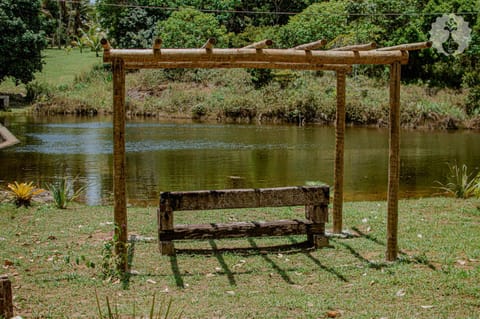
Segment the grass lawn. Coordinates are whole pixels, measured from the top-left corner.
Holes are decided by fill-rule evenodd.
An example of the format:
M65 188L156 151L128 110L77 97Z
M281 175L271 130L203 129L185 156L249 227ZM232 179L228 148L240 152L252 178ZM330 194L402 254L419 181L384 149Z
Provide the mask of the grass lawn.
M36 204L30 209L17 209L11 204L0 204L0 274L8 274L13 282L15 314L32 318L97 317L96 290L105 315L107 295L114 311L125 316L148 314L154 293L157 307L162 301L172 300L172 312L184 318L326 318L329 311L344 318L478 318L480 311L480 205L479 199L463 200L440 198L400 201L399 243L401 251L399 262L384 263L386 216L386 202L358 202L345 204L345 225L355 236L348 238L331 238L331 248L314 251L293 245L302 241L304 237L266 238L180 242L176 244L177 253L175 257L160 256L155 240L138 240L130 247L133 252L132 273L126 290L116 279L102 278L102 262L109 261L101 251L112 232L112 207L90 207L75 205L65 211L43 204ZM286 208L278 210L229 211L208 213L181 213L176 215L176 223L239 220L261 220L298 217L302 215L302 208ZM133 208L129 209L129 232L139 236L156 238L156 208ZM283 247L271 248L275 244Z
M47 49L42 52L45 63L42 72L37 72L35 75L35 80L41 83L46 83L54 87L57 87L63 85L70 85L74 82L75 77L82 73L90 70L94 64L102 62L102 57L96 57L95 52L91 52L90 50L84 50L82 54L78 49L73 49L68 52L62 49ZM20 93L24 93L25 89L24 85L15 86L14 82L10 80L6 80L0 84L0 92L17 94Z
M54 49L47 49L42 52L44 58L45 64L42 72L35 75L36 81L44 82L56 86L64 84L71 84L77 74L91 70L93 65L102 62L102 57L96 57L95 52L91 52L90 50L84 50L82 54L79 49L73 49L68 52L64 50Z

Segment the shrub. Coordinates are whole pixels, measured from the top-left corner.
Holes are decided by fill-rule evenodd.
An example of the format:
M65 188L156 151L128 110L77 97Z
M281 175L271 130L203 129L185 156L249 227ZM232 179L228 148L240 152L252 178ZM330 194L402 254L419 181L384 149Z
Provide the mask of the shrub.
M79 188L75 191L73 185L76 179L72 181L65 177L60 182L47 184L47 188L52 194L54 201L56 207L60 209L66 209L69 202L73 201L77 198L84 192L85 188L83 186Z
M31 206L31 201L34 196L43 192L43 189L39 189L35 186L33 186L33 182L27 183L19 183L15 181L14 184L8 184L9 192L8 190L10 196L13 197L13 200L17 208L22 206L27 207Z

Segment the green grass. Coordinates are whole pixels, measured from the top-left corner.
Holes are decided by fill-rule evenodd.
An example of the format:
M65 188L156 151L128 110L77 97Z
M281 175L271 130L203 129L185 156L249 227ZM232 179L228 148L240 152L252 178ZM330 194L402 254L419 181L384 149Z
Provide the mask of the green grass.
M398 263L384 262L385 248L386 202L358 202L345 204L345 226L358 236L346 239L331 238L331 248L314 251L291 246L283 249L268 248L273 245L289 245L302 241L304 237L268 238L178 242L175 247L180 250L175 257L160 256L155 241L136 241L133 247L132 276L126 291L119 282L102 279L101 269L103 241L112 237L112 207L89 207L74 205L65 211L38 204L29 209L17 209L11 204L0 204L0 260L4 266L0 273L10 274L14 289L16 314L28 317L93 317L97 315L95 289L104 308L106 295L122 315L131 315L134 305L137 314L148 314L153 294L167 301L172 298L172 312L183 311L183 318L325 318L328 310L337 310L346 318L477 318L480 311L480 231L480 202L474 199L464 200L441 198L400 201L399 243L401 251ZM177 213L177 223L243 220L261 220L298 217L302 215L302 208L284 208L276 211L269 209L199 213ZM129 233L141 236L156 238L156 207L141 208L131 207L129 211Z
M90 50L84 50L82 54L78 49L73 49L70 51L55 49L47 49L42 52L45 63L42 72L35 75L36 81L47 83L55 87L67 84L72 84L76 76L82 73L91 70L92 66L101 62L103 58L95 56L95 52L91 52Z

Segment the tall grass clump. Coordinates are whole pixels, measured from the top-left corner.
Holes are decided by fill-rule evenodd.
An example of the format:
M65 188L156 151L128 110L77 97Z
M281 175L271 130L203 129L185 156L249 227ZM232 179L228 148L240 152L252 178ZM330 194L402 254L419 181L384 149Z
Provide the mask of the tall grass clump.
M475 175L472 173L468 173L468 169L465 164L460 167L456 164L452 165L449 164L449 172L447 175L447 183L435 182L441 185L437 188L441 190L458 198L465 199L474 196L480 196L480 172Z
M79 197L85 191L85 186L79 187L75 191L74 184L77 178L71 180L65 176L59 181L52 183L47 184L47 188L52 194L55 206L60 209L66 209L69 203L73 201Z

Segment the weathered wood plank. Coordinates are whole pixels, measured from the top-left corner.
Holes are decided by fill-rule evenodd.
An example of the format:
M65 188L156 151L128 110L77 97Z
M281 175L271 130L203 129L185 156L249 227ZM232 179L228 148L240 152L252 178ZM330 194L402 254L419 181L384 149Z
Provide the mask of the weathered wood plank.
M13 306L12 289L10 280L6 277L2 276L1 278L0 276L0 317L5 318L12 318L13 316Z
M160 208L173 211L190 210L200 210L223 209L263 207L276 207L289 206L308 205L323 206L328 205L329 199L329 190L328 186L307 186L303 187L266 188L260 189L240 189L205 191L177 192L164 192L160 194Z
M173 231L166 231L160 232L159 237L160 241L182 240L189 239L209 239L232 238L255 237L297 235L306 234L312 232L314 233L321 232L325 225L315 224L308 220L277 220L275 221L258 221L246 222L224 223L177 225L176 224Z

